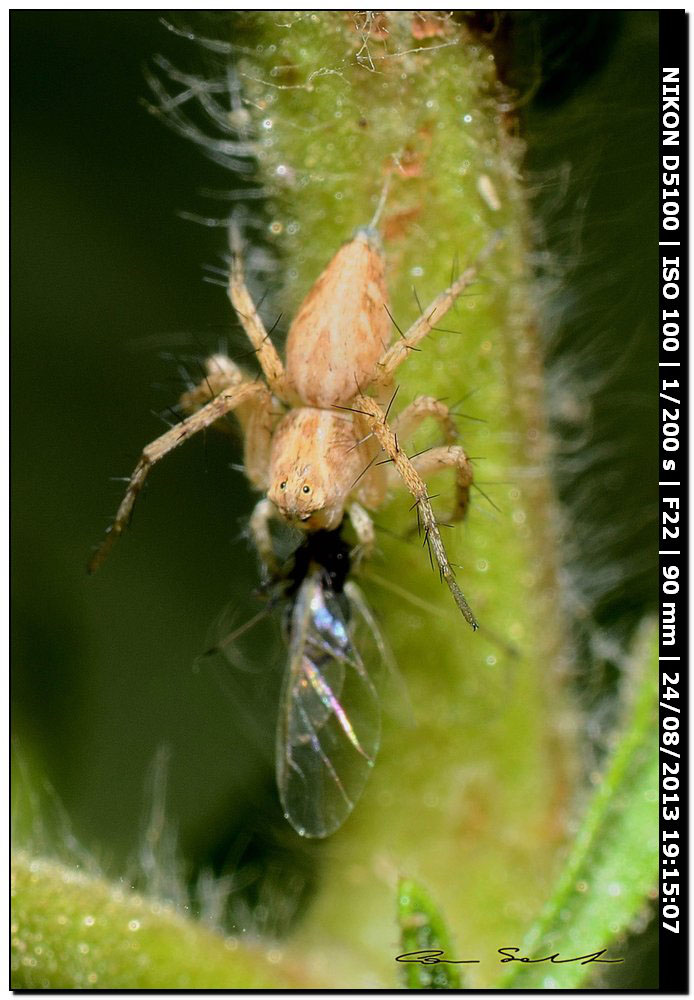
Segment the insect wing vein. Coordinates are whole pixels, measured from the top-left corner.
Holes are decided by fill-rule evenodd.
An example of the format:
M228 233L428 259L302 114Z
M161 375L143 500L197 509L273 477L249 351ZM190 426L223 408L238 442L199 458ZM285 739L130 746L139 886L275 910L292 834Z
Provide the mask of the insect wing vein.
M320 673L308 659L304 658L304 671L312 686L326 706L329 706L339 721L344 733L360 754L370 759L361 746L345 712L329 686Z

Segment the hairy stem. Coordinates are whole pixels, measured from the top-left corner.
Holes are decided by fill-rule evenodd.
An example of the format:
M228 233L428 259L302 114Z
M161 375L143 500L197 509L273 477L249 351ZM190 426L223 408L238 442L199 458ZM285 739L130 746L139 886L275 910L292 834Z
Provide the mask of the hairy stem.
M547 433L542 404L541 366L528 264L527 207L519 178L523 153L489 51L461 25L428 13L399 12L373 16L343 12L250 15L243 34L254 39L253 55L240 55L236 67L258 133L262 176L270 191L271 231L284 255L288 273L282 304L290 315L336 248L372 216L387 174L393 174L380 225L385 244L393 315L402 330L488 243L497 229L504 238L466 294L397 372L400 406L422 392L444 398L459 412L462 442L475 463L478 491L466 524L445 530L444 542L481 628L471 634L411 531L410 501L398 499L376 514L382 558L365 573L369 599L389 638L410 694L412 723L387 715L380 755L369 786L349 823L325 846L320 889L292 943L327 984L393 986L393 900L398 877L413 877L432 890L458 939L474 950L517 938L543 899L564 841L575 772L572 747L575 719L562 692L566 666L558 595L555 514L546 465ZM485 986L479 966L471 966L472 985ZM434 494L451 488L443 478L428 485Z

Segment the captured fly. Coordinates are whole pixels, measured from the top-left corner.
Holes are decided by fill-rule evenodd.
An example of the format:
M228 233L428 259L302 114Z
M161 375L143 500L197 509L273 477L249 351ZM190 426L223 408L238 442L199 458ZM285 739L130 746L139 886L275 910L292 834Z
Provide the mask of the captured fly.
M281 629L287 656L279 701L276 737L276 782L285 817L301 837L324 838L336 831L348 817L362 793L379 749L380 735L379 686L390 657L374 619L358 587L348 578L351 566L349 545L343 540L339 529L310 533L294 553L288 571L272 586L268 609L278 608L281 618ZM233 659L233 642L246 626L218 644L217 651L227 645L229 658ZM248 626L265 616L263 611Z
M350 569L349 548L336 531L311 534L295 554L291 588L283 622L288 658L280 699L276 744L276 779L285 816L300 836L326 837L339 828L352 811L363 790L378 751L380 738L380 711L377 687L382 673L385 650L377 626L357 586L347 578Z

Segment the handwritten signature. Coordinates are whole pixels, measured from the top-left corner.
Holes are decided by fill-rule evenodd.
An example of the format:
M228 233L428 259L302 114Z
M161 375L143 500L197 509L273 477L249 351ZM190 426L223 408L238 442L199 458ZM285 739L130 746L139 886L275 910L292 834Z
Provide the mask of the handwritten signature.
M624 959L608 959L600 957L606 953L606 948L584 955L568 958L561 958L559 952L539 958L533 958L518 955L521 949L516 947L502 947L496 951L501 957L499 963L518 962L528 964L539 964L543 963L564 964L579 962L583 965L594 963L607 964L613 964L622 963ZM445 953L441 950L429 949L404 953L396 957L396 961L405 963L409 962L424 965L445 964L479 964L480 960L471 959L457 960L442 957Z

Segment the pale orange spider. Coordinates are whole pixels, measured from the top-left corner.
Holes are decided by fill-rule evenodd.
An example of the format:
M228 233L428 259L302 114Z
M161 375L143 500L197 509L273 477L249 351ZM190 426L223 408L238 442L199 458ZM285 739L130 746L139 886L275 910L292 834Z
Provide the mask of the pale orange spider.
M236 236L229 281L230 299L257 356L266 381L254 379L226 355L216 354L207 359L205 379L180 399L187 418L144 448L110 530L88 564L91 571L99 567L127 523L150 468L179 444L234 411L244 434L245 472L252 485L264 494L250 518L250 529L260 557L270 570L275 566L269 519L279 517L307 532L336 529L347 512L358 537L362 554L368 555L375 543L374 525L368 512L382 506L391 487L404 484L414 498L420 525L458 607L474 630L479 626L456 581L443 544L424 478L444 468L455 469L456 495L453 520L465 516L472 479L471 463L457 441L456 429L447 405L429 396L420 396L388 423L396 368L443 317L473 279L497 240L492 240L477 260L454 281L391 346L391 319L387 303L384 261L377 231L366 227L340 248L307 295L290 327L284 365L272 343L246 287ZM402 446L427 416L439 421L447 443L409 459Z

